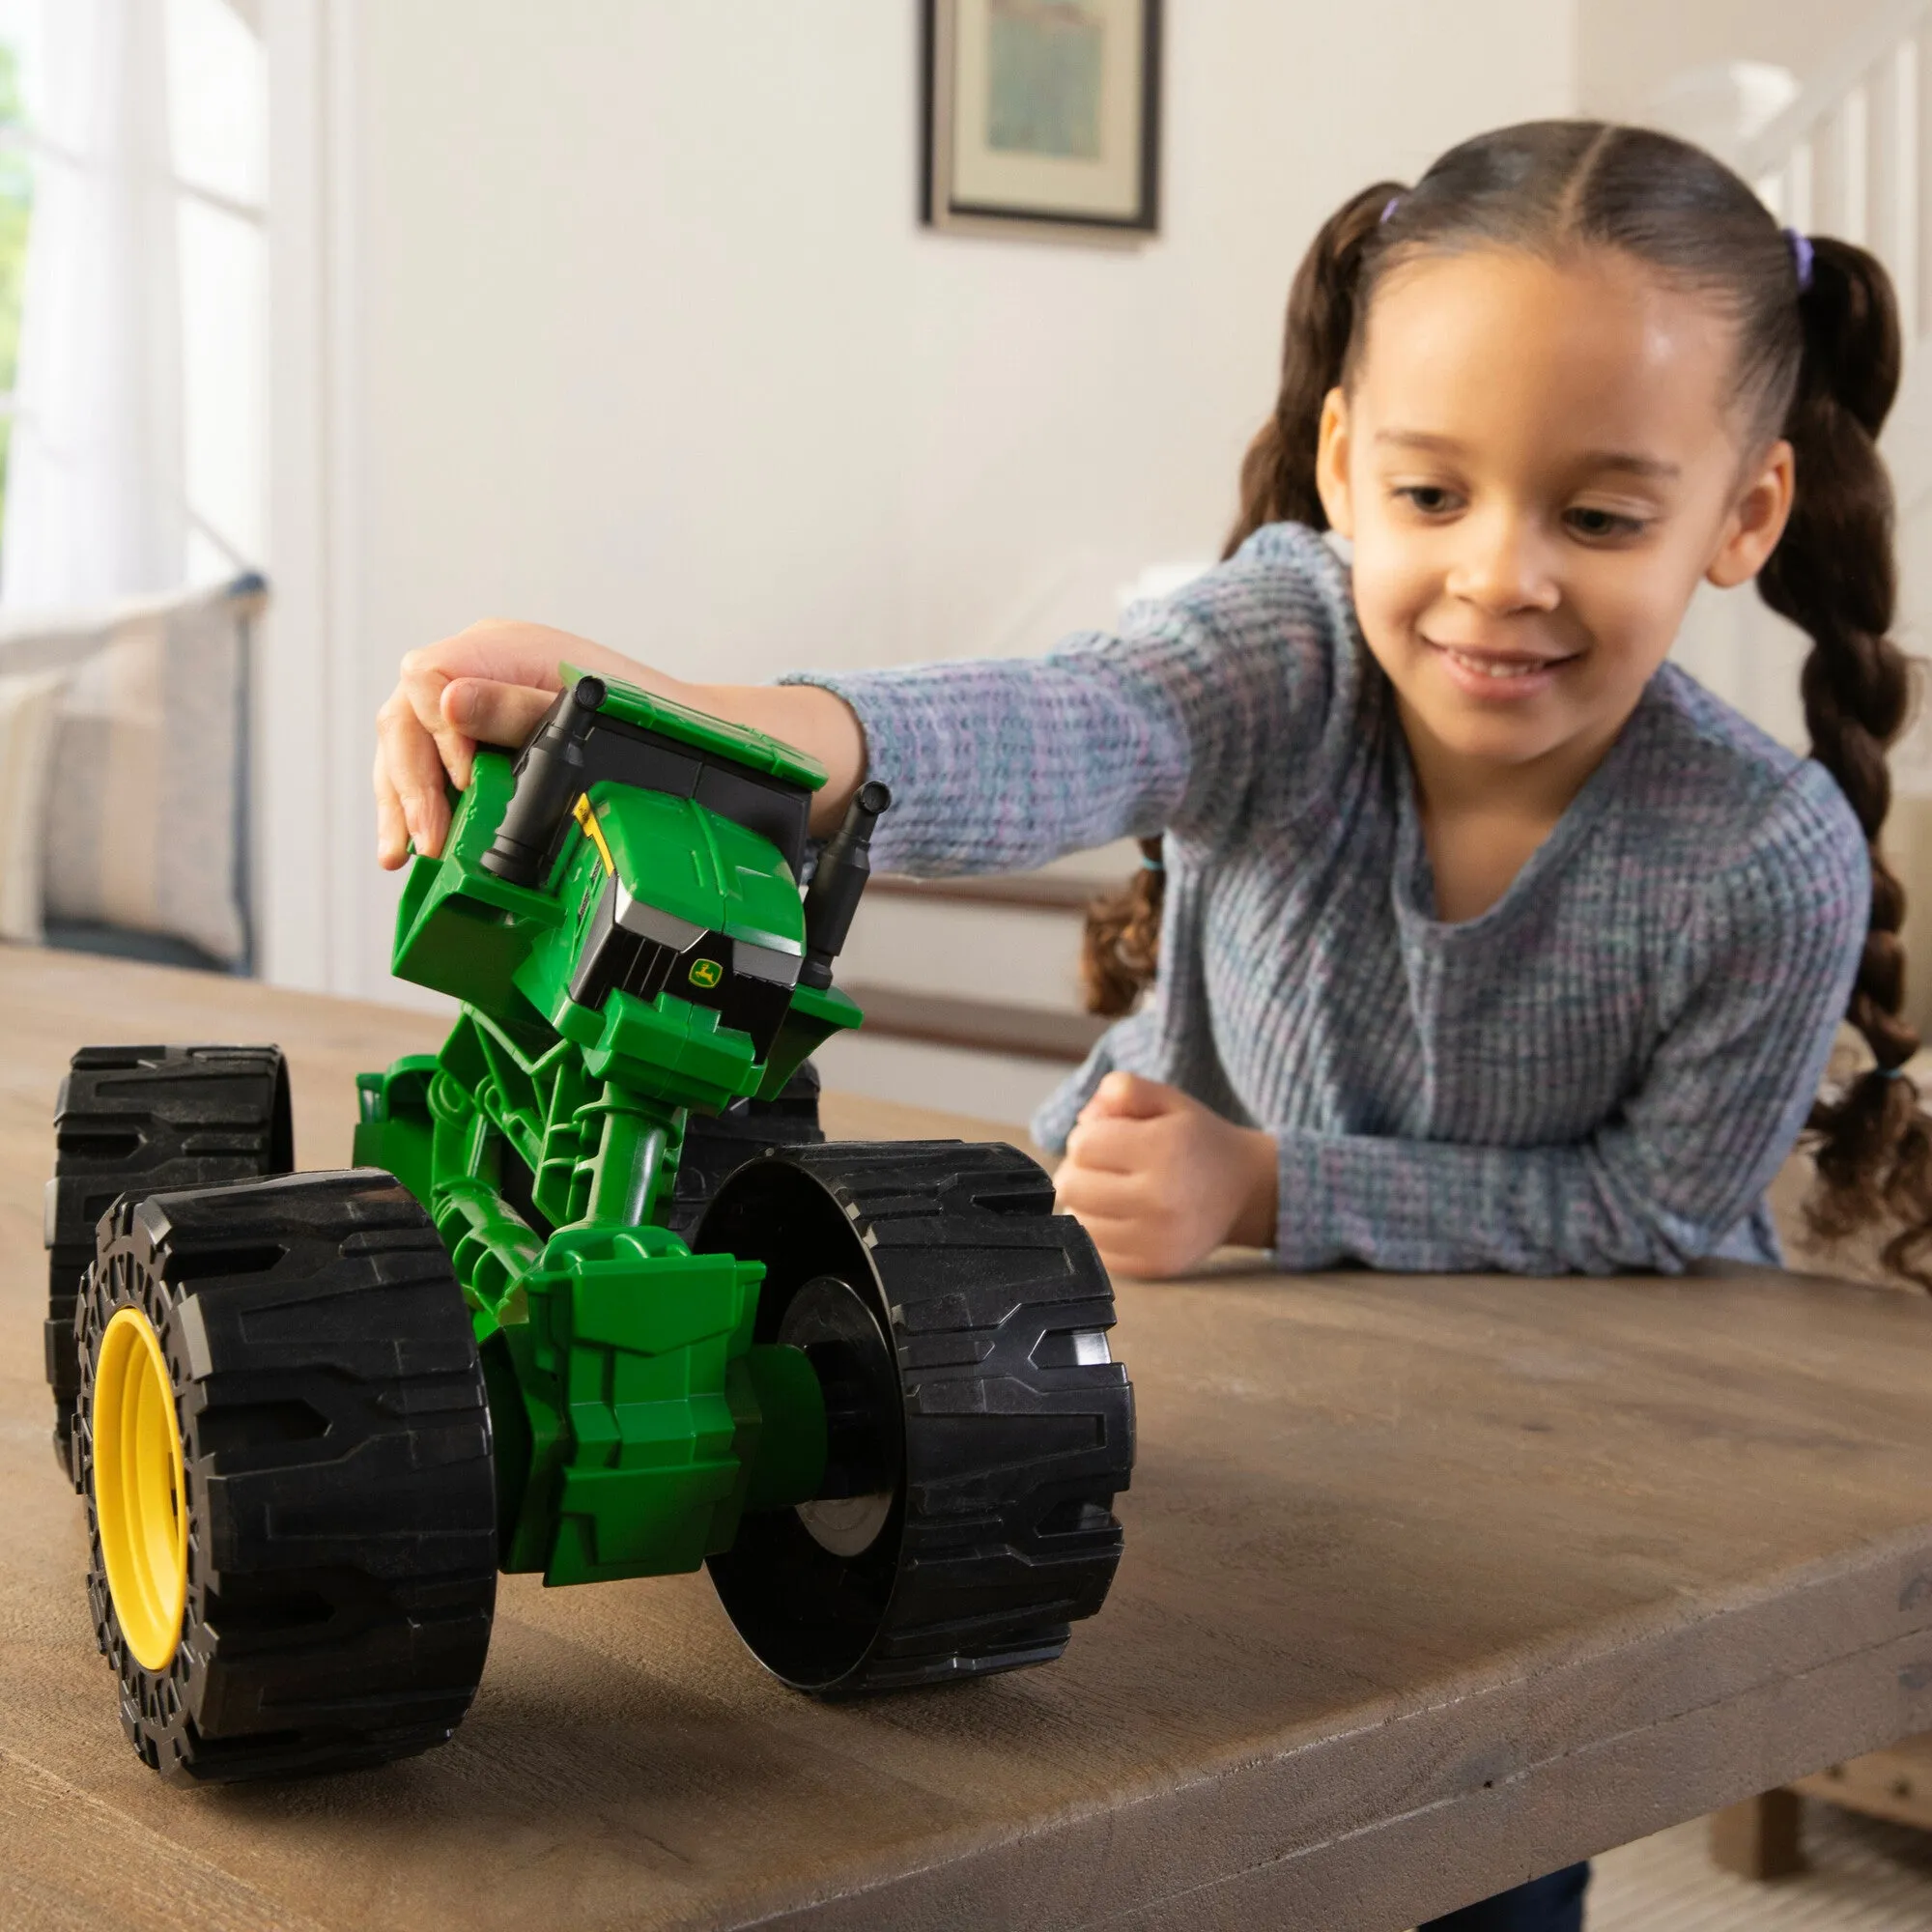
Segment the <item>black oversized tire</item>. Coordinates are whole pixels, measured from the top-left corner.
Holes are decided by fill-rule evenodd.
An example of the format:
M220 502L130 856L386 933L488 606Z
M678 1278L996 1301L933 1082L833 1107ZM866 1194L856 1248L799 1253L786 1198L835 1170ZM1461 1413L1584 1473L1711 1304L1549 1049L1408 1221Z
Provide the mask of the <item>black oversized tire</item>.
M733 1548L709 1560L719 1596L749 1648L780 1677L799 1689L829 1696L946 1682L1054 1660L1066 1646L1070 1624L1100 1609L1120 1559L1122 1533L1110 1505L1129 1482L1133 1452L1132 1387L1103 1344L1116 1317L1110 1283L1083 1228L1053 1211L1051 1180L1012 1147L929 1142L847 1144L775 1151L739 1169L717 1193L694 1245L765 1263L755 1330L760 1341L780 1340L793 1301L839 1284L883 1334L886 1394L898 1412L879 1418L892 1474L890 1510L868 1547L842 1555L808 1528L813 1505L747 1514Z
M49 1255L48 1313L44 1325L45 1372L55 1404L54 1448L63 1470L73 1477L71 1432L80 1378L74 1326L76 1293L95 1254L97 1223L119 1195L209 1185L289 1173L294 1166L289 1087L284 1058L276 1046L139 1045L82 1048L74 1055L55 1104L56 1160L46 1193L43 1236Z
M237 1781L354 1769L412 1755L446 1741L469 1705L484 1666L494 1607L497 1540L489 1409L471 1324L446 1253L424 1210L389 1174L363 1168L123 1199L105 1222L79 1301L81 1397L74 1438L92 1542L88 1592L99 1644L119 1675L122 1724L145 1762L178 1781ZM108 1325L124 1308L143 1316L164 1360L183 1464L175 1520L185 1519L185 1603L173 1654L150 1669L132 1653L103 1555L99 1456L128 1458L128 1435L97 1445L97 1373Z

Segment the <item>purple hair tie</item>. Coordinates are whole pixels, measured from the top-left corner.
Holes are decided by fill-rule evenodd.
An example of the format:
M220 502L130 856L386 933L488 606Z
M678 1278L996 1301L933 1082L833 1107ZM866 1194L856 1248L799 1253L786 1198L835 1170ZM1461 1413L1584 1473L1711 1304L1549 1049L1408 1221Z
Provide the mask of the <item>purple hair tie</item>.
M1390 197L1382 209L1379 218L1379 224L1385 224L1392 216L1403 199L1401 193Z
M1814 248L1810 240L1797 229L1788 227L1782 230L1790 250L1799 293L1803 294L1810 288L1813 274Z

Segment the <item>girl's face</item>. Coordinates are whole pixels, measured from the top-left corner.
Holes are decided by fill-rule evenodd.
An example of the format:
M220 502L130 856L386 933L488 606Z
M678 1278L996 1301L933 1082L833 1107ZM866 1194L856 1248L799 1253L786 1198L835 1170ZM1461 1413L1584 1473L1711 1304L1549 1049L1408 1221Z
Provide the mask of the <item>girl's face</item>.
M1792 494L1790 445L1747 452L1731 396L1733 331L1720 308L1668 285L1622 252L1594 248L1558 264L1498 247L1398 266L1377 293L1353 383L1326 398L1317 475L1331 525L1354 540L1353 590L1365 639L1391 680L1417 759L1521 767L1539 762L1579 783L1616 736L1670 647L1698 581L1733 585L1754 575L1781 534Z

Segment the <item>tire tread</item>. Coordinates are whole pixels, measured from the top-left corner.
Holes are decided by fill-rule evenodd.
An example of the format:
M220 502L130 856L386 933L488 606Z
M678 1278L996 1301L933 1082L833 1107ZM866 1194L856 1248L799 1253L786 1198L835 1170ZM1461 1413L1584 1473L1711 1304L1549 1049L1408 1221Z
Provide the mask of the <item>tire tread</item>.
M74 1437L94 1548L89 1589L99 1643L121 1676L123 1726L149 1764L188 1781L229 1781L348 1769L414 1754L448 1740L475 1693L491 1632L497 1556L489 1409L469 1317L448 1261L422 1209L391 1176L369 1169L289 1176L121 1200L105 1220L80 1302L82 1402ZM141 1306L159 1334L175 1384L189 1517L188 1605L180 1650L166 1670L148 1671L125 1650L106 1585L92 1494L91 1377L99 1336L117 1307ZM274 1251L269 1264L224 1272L223 1256Z
M44 1324L45 1371L55 1404L54 1444L57 1459L72 1480L72 1424L80 1378L74 1326L79 1284L95 1255L99 1219L123 1193L201 1186L285 1173L294 1165L284 1056L274 1046L197 1045L84 1046L73 1055L55 1106L56 1163L49 1189L43 1240L49 1255L48 1309Z

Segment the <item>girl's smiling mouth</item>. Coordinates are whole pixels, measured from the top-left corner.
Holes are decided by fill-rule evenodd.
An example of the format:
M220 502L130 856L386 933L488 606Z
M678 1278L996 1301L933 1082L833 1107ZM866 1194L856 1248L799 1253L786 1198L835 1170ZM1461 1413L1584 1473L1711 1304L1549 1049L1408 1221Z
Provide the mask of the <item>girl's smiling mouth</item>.
M1561 667L1579 659L1581 652L1555 654L1468 648L1440 643L1425 636L1420 640L1438 658L1457 689L1484 699L1524 699L1540 694L1551 687Z

